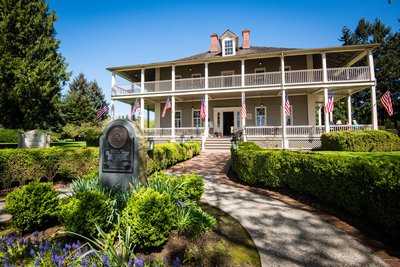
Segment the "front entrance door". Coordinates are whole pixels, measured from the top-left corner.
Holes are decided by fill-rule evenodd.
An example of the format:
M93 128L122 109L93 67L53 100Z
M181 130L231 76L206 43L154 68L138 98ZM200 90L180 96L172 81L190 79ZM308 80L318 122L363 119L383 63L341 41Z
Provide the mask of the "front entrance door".
M231 127L235 126L234 125L234 112L223 112L223 135L226 136L230 136L231 134Z

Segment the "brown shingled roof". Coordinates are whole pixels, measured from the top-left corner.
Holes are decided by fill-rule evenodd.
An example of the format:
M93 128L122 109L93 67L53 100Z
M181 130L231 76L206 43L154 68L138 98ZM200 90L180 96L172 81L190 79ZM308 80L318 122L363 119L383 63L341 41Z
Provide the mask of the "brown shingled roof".
M243 49L240 47L236 52L236 56L255 54L263 53L278 52L291 50L295 50L297 48L292 48L270 47L265 47L253 46L247 49ZM214 58L222 57L222 53L221 52L217 53L212 53L208 51L206 52L205 52L186 57L177 59L178 60L174 60L175 62L193 60L198 60Z

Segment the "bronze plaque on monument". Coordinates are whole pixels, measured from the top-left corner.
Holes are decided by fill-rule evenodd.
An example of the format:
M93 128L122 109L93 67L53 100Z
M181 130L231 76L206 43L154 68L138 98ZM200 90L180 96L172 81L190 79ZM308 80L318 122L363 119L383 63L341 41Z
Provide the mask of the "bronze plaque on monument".
M106 172L133 173L133 165L134 155L133 151L134 139L129 138L129 134L127 129L123 126L117 125L119 126L113 126L109 131L106 138L106 141L103 148L103 158L102 171Z

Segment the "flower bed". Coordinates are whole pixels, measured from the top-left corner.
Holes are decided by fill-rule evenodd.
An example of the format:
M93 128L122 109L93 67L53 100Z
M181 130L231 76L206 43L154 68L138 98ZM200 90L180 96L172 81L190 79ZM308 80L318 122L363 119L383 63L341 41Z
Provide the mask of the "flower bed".
M314 152L301 152L278 150L269 150L263 149L252 143L241 143L237 150L232 150L232 167L241 180L251 185L273 188L280 188L284 187L299 193L306 193L343 210L354 216L366 219L371 223L378 226L391 237L400 237L400 153L362 153L332 152L328 153Z

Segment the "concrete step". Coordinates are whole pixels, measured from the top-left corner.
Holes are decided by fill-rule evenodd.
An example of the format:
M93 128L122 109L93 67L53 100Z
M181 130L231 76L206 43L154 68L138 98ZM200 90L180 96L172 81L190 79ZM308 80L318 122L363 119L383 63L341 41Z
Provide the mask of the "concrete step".
M0 201L0 214L1 214L5 212L5 201Z
M4 225L10 223L12 219L12 215L11 214L3 213L4 214L0 214L0 225Z

